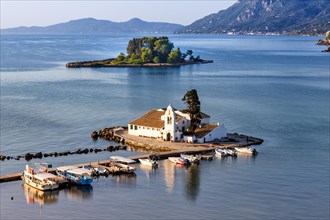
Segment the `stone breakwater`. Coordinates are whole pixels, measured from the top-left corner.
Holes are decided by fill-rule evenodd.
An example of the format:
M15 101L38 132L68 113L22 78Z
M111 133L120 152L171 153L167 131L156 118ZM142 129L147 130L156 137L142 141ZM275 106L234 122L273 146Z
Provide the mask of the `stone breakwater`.
M25 155L11 156L0 155L0 159L1 161L8 160L12 159L19 160L24 158L27 162L33 159L40 159L50 157L55 157L66 156L74 154L81 154L96 153L106 151L110 152L114 151L123 150L127 150L127 146L123 145L119 145L117 146L109 146L105 148L80 148L74 151L55 152L49 153L44 153L40 152L36 153L26 153Z

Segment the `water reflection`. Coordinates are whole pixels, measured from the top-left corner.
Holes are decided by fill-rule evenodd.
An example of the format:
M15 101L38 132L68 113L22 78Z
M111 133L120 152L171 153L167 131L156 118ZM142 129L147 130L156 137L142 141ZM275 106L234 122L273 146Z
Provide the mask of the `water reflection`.
M192 165L188 167L187 173L185 181L185 186L186 198L191 201L195 201L197 198L199 193L200 185L200 166L197 164L192 164Z
M149 182L150 180L151 177L156 177L157 173L156 171L158 167L153 167L141 164L140 165L140 170L145 173L145 174Z
M52 191L42 191L34 188L26 184L23 184L22 187L23 187L27 203L27 204L31 204L38 203L40 207L44 205L55 204L58 202L59 191L58 190Z
M174 187L175 173L175 168L176 170L175 164L169 161L170 160L165 160L164 163L164 176L165 182L167 189L168 192L172 192Z
M136 174L134 173L130 174L126 174L116 175L113 176L113 180L116 184L117 182L119 186L121 184L132 185L136 185Z
M83 186L77 185L73 185L69 187L64 189L64 193L68 198L70 200L80 200L78 201L91 200L93 197L93 187L90 185L81 185Z

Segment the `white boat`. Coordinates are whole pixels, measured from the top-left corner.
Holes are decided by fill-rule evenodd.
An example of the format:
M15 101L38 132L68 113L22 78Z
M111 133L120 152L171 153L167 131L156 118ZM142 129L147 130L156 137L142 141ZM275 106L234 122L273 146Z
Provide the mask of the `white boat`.
M172 162L173 162L177 164L183 165L187 165L189 162L187 160L180 157L168 157L168 159Z
M228 156L237 156L237 151L234 149L224 149L225 152L227 152Z
M131 159L120 156L111 156L110 158L110 162L119 167L125 172L128 173L134 173L136 170L136 161Z
M251 147L242 147L240 148L235 148L235 150L239 153L252 154L254 155L258 153L255 148Z
M154 167L157 167L158 166L158 162L155 160L149 159L151 158L147 158L145 159L139 159L140 163L143 165Z
M186 154L182 154L180 155L181 157L182 158L187 160L191 163L199 163L201 158L201 156L190 155Z
M221 156L228 156L228 152L224 151L224 149L216 148L215 151L216 155Z
M92 175L92 171L88 169L84 168L81 168L73 166L64 166L56 168L56 172L59 176L63 177L69 181L75 184L82 185L88 185L92 183L93 181Z
M224 149L216 148L215 151L216 155L223 156L237 156L237 154L236 150L228 149Z
M91 175L94 177L104 176L108 176L110 174L109 170L108 170L105 168L98 166L94 166L86 165L88 166L84 166L82 167L91 171Z
M23 173L22 178L25 182L28 185L35 188L43 191L50 190L54 190L59 188L59 183L61 179L57 176L53 174L41 171L37 171L29 166L30 165L26 165L26 168Z

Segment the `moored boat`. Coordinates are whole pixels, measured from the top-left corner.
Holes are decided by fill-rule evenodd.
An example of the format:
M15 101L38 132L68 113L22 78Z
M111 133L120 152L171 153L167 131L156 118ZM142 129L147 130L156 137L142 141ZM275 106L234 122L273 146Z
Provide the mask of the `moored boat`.
M122 172L129 173L134 173L136 170L136 161L131 159L120 156L114 156L110 157L110 163L115 166L119 167Z
M224 151L224 149L216 148L215 151L216 155L221 156L228 156L228 152Z
M56 172L59 176L63 177L69 181L75 184L82 185L88 185L92 183L93 181L92 175L92 171L85 168L81 168L73 166L64 166L56 168Z
M198 163L200 162L201 156L192 155L184 154L179 155L182 156L180 157L187 160L191 163Z
M216 155L223 156L237 156L237 154L236 150L230 149L224 149L216 148L215 151Z
M254 155L258 153L255 148L251 147L238 147L234 149L239 153L252 154Z
M60 178L57 176L53 174L41 171L37 171L29 166L30 165L26 165L26 168L23 173L22 178L25 182L28 185L35 188L43 191L52 190L58 189L59 187Z
M168 157L168 158L170 161L180 165L187 165L189 163L188 160L184 159L180 157Z
M234 149L224 149L225 152L227 152L228 156L237 156L237 151Z
M140 163L143 165L154 167L157 167L158 166L158 162L155 160L149 159L151 158L147 158L145 159L139 159Z

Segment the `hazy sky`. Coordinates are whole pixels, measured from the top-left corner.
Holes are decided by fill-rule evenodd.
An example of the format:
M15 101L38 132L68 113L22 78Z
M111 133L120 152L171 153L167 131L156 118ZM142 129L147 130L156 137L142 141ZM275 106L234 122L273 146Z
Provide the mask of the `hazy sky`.
M176 1L166 0L160 0L156 1L148 0L135 0L131 1L123 0L75 0L71 1L63 0L37 0L33 1L27 0L0 0L1 4L1 28L6 28L22 26L46 26L82 18L92 17L98 19L110 20L118 22L125 21L135 17L139 18L146 21L158 21L176 23L186 25L190 24L194 21L212 13L225 9L236 2L238 0L208 0L204 1L196 0L180 0Z

